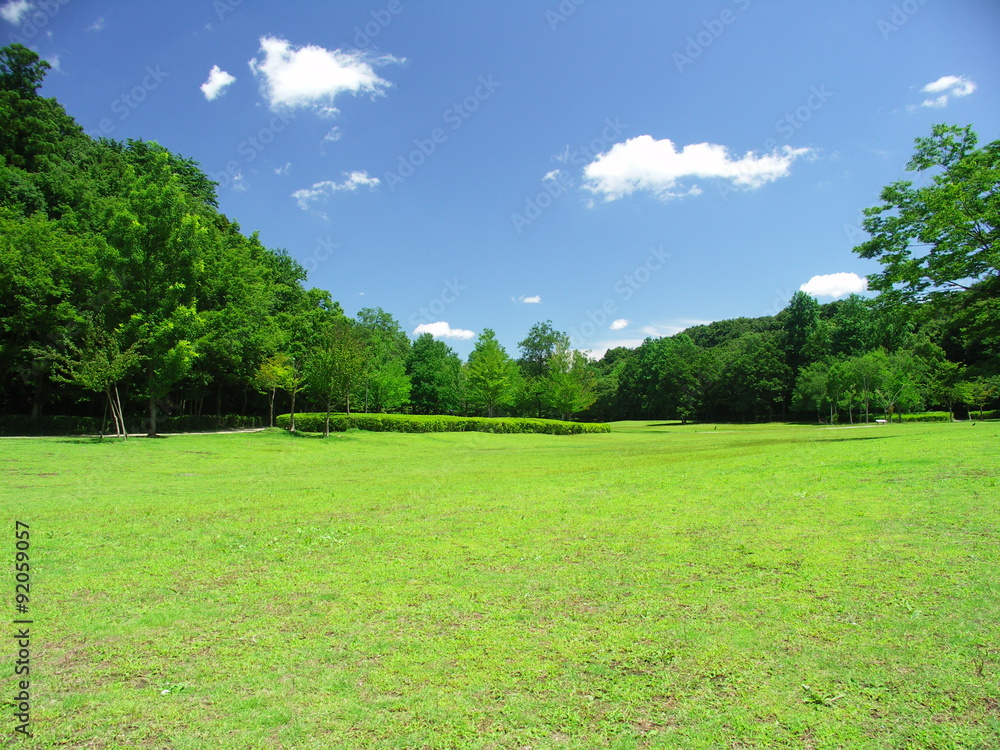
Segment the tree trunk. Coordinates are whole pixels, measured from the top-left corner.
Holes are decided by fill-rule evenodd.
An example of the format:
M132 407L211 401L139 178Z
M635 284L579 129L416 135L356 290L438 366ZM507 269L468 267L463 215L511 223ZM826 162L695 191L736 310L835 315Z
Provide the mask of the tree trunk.
M157 418L156 397L151 395L149 398L149 422L147 430L147 437L157 437Z
M117 421L120 426L122 439L127 441L128 437L128 431L125 422L123 411L121 405L120 395L116 384L114 388L114 399L112 403L112 411L117 413Z
M273 387L270 392L269 397L269 427L274 427L274 405L276 393L276 388Z
M290 393L291 400L290 409L290 425L289 432L295 432L295 423L294 419L295 413L295 403L296 391L293 386L293 388Z
M34 391L32 402L31 419L32 423L37 423L42 413L42 406L44 398L44 389L45 381L43 376L39 375Z

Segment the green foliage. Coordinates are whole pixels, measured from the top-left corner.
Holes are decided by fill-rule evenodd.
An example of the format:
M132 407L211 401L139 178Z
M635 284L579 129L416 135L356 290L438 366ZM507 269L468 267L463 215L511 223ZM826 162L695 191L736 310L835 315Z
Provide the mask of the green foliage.
M871 288L908 299L918 299L934 293L968 289L972 283L996 276L1000 270L1000 142L995 141L980 149L976 148L978 139L970 127L934 125L931 137L917 139L915 153L906 170L921 172L935 170L928 185L916 189L910 181L898 181L886 187L881 194L882 205L866 209L864 227L873 237L853 250L862 257L877 259L883 266L883 271L868 276Z
M408 356L406 368L411 380L410 400L415 411L427 414L448 412L459 408L459 381L462 364L458 357L445 342L434 339L430 333L423 333L415 340Z
M506 434L532 433L561 435L611 432L608 424L569 422L549 419L468 417L445 415L432 416L389 414L355 414L338 414L329 416L329 431L342 432L351 429L379 432L425 433L432 432L482 432ZM325 413L301 413L295 416L297 429L303 432L326 432L327 417ZM277 426L287 429L289 425L289 415L279 415L276 420Z
M498 409L513 403L517 392L519 375L516 365L496 339L495 332L487 327L478 337L473 351L470 355L468 365L468 385L471 396L471 401L487 412L487 416L492 417Z
M36 53L20 44L15 43L8 47L0 48L0 91L14 92L22 97L34 97L42 83L47 71L51 69L51 65L47 62L40 59Z

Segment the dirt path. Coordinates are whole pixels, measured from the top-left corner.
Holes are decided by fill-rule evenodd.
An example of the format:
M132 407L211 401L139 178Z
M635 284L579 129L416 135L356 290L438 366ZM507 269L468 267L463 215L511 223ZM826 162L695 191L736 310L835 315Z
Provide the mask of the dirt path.
M192 435L207 435L249 433L260 432L268 428L245 428L241 429L223 430L201 432L191 432L161 433L156 437L170 437ZM44 439L59 438L64 439L68 437L75 438L98 438L102 436L95 434L81 434L79 435L55 435L33 436L0 436L0 439ZM129 433L128 438L147 438L146 433ZM115 435L111 434L106 434L102 437L106 439L117 439Z

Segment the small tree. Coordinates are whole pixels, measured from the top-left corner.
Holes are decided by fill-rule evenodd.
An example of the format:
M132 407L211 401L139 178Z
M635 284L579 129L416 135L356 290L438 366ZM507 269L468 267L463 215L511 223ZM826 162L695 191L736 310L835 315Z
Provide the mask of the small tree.
M992 400L1000 390L1000 383L997 378L978 377L972 380L966 381L961 387L962 400L971 407L978 406L979 418L982 419L986 403Z
M258 392L267 393L269 404L269 427L274 427L274 406L277 389L283 389L289 378L294 367L291 357L286 354L280 353L267 358L258 368L253 379L253 385Z
M344 399L346 410L350 415L350 395L364 376L367 354L363 337L347 318L335 318L319 336L305 363L306 381L311 392L324 403L326 412L324 437L329 435L330 414L335 399Z
M597 379L586 356L580 352L571 349L564 343L560 342L549 359L548 370L544 381L543 402L558 413L561 419L568 420L576 413L587 410L597 399Z
M116 436L124 440L128 438L119 391L117 385L140 360L134 347L121 350L119 331L106 332L91 320L81 348L71 342L67 343L67 350L55 362L54 379L78 384L85 389L97 393L104 393L111 414Z

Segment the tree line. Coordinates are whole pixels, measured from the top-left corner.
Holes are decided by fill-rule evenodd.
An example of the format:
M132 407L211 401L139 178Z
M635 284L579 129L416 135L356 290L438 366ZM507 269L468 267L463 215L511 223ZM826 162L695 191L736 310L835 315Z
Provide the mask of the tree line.
M882 262L883 272L870 279L877 298L853 297L824 306L800 291L777 316L720 321L665 338L649 338L638 349L613 348L597 361L571 348L569 337L548 320L532 326L512 356L486 328L465 362L445 343L425 333L414 340L381 308L366 308L350 319L327 291L306 287L306 272L285 250L268 248L218 211L215 185L194 162L149 141L93 139L53 100L38 95L49 65L24 46L0 48L0 415L103 414L119 434L138 421L153 435L164 415L267 414L308 410L576 418L600 420L648 418L760 420L808 413L828 422L931 407L986 406L996 401L1000 356L997 262L998 141L979 149L972 129L938 125L930 138L920 139L910 168L933 175L923 188L903 181L885 188L882 205L868 210L864 227L872 237L855 252Z

